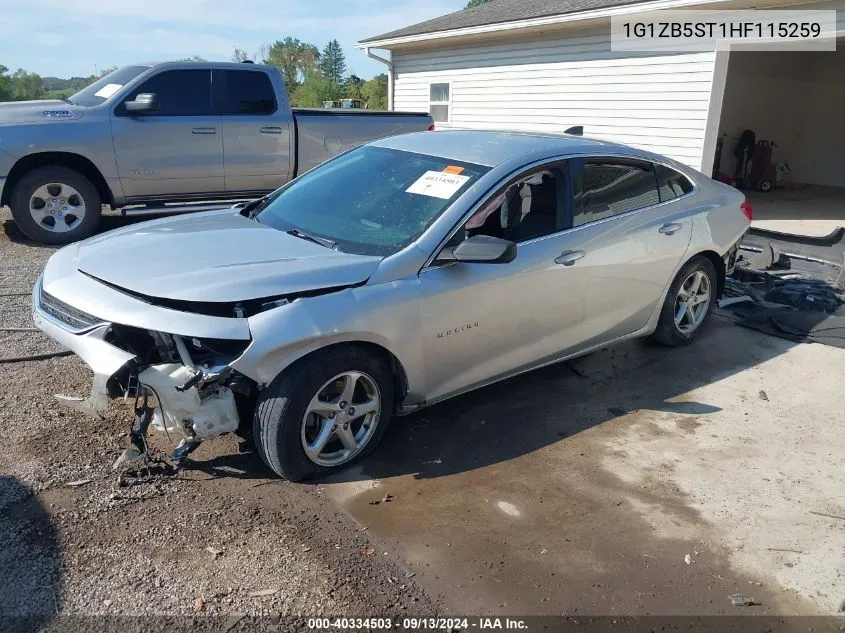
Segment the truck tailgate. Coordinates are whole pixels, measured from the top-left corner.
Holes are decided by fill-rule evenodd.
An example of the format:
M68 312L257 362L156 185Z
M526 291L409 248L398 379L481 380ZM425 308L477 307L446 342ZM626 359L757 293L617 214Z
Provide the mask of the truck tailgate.
M429 113L391 112L364 110L351 110L307 109L295 108L292 110L296 132L296 175L303 173L327 160L336 154L373 140L394 135L427 130L434 123Z

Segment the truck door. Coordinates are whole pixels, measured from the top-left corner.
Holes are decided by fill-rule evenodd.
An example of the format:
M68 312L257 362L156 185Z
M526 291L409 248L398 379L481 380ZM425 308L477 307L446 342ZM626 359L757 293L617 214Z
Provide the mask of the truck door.
M290 178L291 164L291 127L286 103L278 98L269 74L261 69L214 70L212 80L214 109L222 118L225 185L227 194L244 193L253 193L275 190Z
M211 96L211 69L175 69L163 71L149 78L118 103L112 114L112 132L119 175L125 196L129 198L175 198L187 196L200 198L207 194L220 194L224 189L223 164L223 149L220 117L212 113ZM157 94L160 105L158 112L139 115L127 113L124 103L143 93Z

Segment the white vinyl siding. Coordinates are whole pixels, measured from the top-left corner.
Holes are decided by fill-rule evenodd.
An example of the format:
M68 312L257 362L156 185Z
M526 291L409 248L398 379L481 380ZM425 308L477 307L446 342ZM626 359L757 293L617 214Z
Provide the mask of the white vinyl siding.
M459 128L561 132L574 125L583 125L585 136L613 140L668 156L700 169L715 58L715 53L692 53L655 56L610 51L609 33L573 31L527 39L422 50L393 50L394 72L394 110L428 110L430 83L450 82L450 127Z

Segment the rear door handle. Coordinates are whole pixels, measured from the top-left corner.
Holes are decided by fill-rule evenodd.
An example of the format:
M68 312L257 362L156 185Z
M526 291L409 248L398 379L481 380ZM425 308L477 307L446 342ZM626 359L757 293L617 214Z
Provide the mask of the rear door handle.
M570 266L574 264L578 260L585 256L585 252L581 250L570 250L562 252L555 260L555 263Z
M196 127L192 129L192 134L216 134L216 128L212 127Z
M658 229L659 233L668 235L672 235L683 227L680 223L671 222L663 225Z
M274 127L260 127L260 133L265 134L281 134L283 128L279 127Z

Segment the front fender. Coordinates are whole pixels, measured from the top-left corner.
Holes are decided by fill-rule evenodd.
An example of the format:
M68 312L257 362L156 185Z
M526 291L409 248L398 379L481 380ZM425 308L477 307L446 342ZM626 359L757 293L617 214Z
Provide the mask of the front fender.
M231 364L234 369L254 380L262 387L270 383L277 375L308 354L334 344L348 342L364 342L378 345L395 356L405 371L408 382L408 403L423 400L425 392L425 371L422 352L422 343L417 335L421 326L421 297L417 277L387 283L350 288L324 295L297 299L286 305L261 313L249 318L252 341L242 356Z

